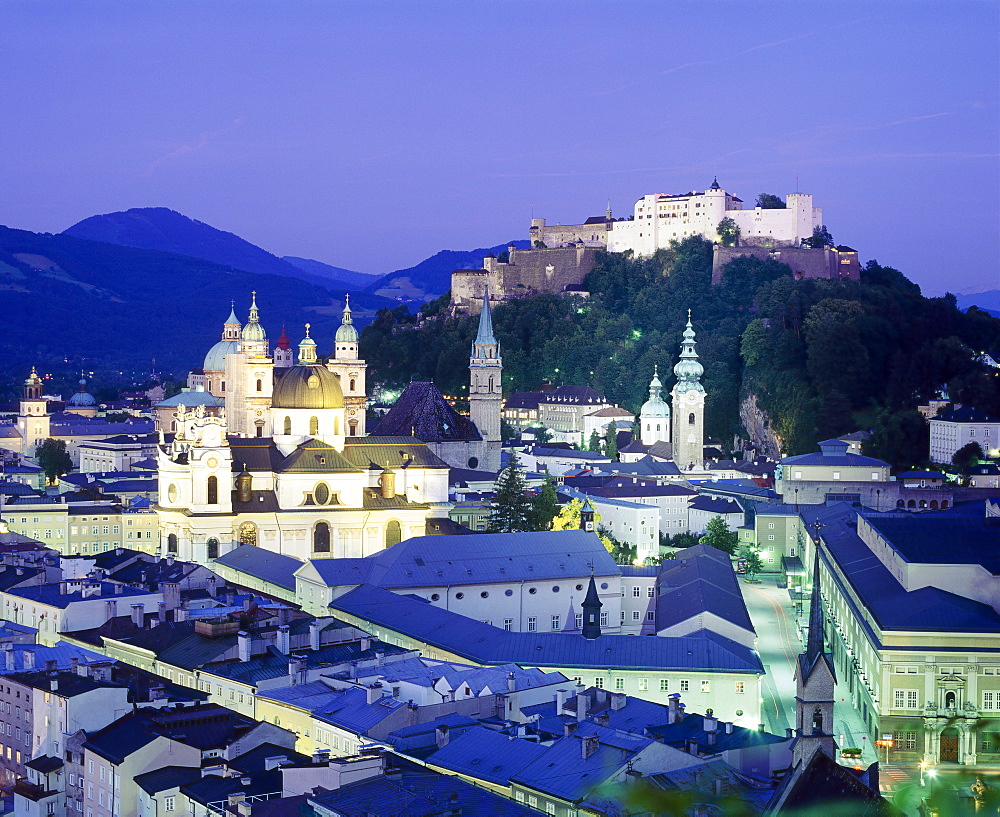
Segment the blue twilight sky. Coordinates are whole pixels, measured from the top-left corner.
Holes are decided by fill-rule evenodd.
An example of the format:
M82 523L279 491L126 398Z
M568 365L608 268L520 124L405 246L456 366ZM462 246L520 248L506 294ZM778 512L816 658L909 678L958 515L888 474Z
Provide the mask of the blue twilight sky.
M279 255L299 255L373 274L408 266L441 249L468 249L526 237L531 214L567 224L602 212L609 197L616 215L627 215L642 193L702 191L717 174L721 186L751 203L759 192L811 192L835 240L905 272L929 294L1000 287L1000 116L998 112L1000 5L992 0L933 2L634 1L354 2L287 0L100 2L0 0L0 224L55 233L90 215L143 206L165 206L243 237Z

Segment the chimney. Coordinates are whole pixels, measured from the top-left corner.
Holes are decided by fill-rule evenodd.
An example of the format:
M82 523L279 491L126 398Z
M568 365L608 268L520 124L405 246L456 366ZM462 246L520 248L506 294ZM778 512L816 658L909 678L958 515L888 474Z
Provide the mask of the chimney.
M117 600L105 600L105 621L108 621L116 617L117 613Z
M285 756L273 756L265 758L265 771L270 771L281 766L288 763L288 758Z
M57 672L57 667L58 665L56 660L50 659L45 661L44 666L44 671L49 674Z
M762 722L758 724L758 731L762 733L765 732L765 724Z
M283 624L278 627L276 645L277 650L284 655L287 655L290 651L290 628L288 624Z
M180 585L175 582L165 582L160 585L163 596L163 600L166 605L167 609L176 610L180 605Z
M35 652L32 650L25 650L23 653L23 668L26 670L35 670Z
M288 663L288 672L290 680L290 685L294 685L305 682L305 671L304 673L305 661L299 657L290 657Z
M174 555L169 553L166 557L166 563L168 567L172 567L174 564Z
M725 726L725 730L726 734L732 734L733 730L733 723L729 722L726 722Z
M162 624L166 623L166 610L167 608L165 603L161 601L158 604L158 623Z
M507 678L508 692L516 692L517 685L516 684L516 678L514 672L509 672Z
M688 754L695 756L699 756L698 746L698 742L696 738L688 738L686 741L686 750Z
M238 655L239 662L249 662L251 659L251 637L246 631L239 631L237 635Z
M59 684L58 677L52 677L50 680L50 692L57 692Z
M79 659L76 657L72 657L70 660L70 671L74 674L79 674Z
M252 594L248 594L243 601L243 612L249 612L253 602L254 598Z
M309 629L310 649L315 651L320 649L320 645L321 641L320 637L323 624L317 619L315 619L310 622Z
M188 618L188 609L181 607L174 609L174 623L180 623L186 621Z
M610 718L609 714L606 710L598 714L592 716L594 723L600 726L608 727L610 723Z
M381 699L383 687L381 683L377 682L366 688L366 700L369 705L374 703Z
M593 755L599 749L599 741L597 735L583 736L581 743L582 759L586 759Z
M360 640L360 650L364 652L371 649L372 640L370 636L363 636Z
M617 711L625 708L627 701L627 695L623 693L611 693L611 710Z
M554 694L555 707L555 711L556 717L562 713L564 702L564 690L558 689Z
M564 735L568 737L576 732L578 725L577 721L569 721L564 723Z
M718 730L719 722L715 717L712 709L707 709L703 721L703 728L707 736L707 743L713 746L716 742L716 735Z
M6 671L11 672L15 670L15 653L12 643L6 643L4 646L4 650L6 658L5 663L5 667Z
M144 625L144 604L131 604L131 615L132 621L136 628L142 629Z
M679 721L679 709L680 697L679 693L674 693L668 696L668 724L673 724Z
M448 744L450 739L449 732L449 726L442 724L435 727L435 740L437 748L442 748Z
M792 739L793 735L793 729L790 727L786 727L786 739L788 740Z
M212 575L207 579L206 584L206 589L209 595L214 598L217 592L217 583L218 581L216 576Z
M580 691L578 687L576 698L577 710L576 716L578 721L586 720L589 703L589 699L585 691Z

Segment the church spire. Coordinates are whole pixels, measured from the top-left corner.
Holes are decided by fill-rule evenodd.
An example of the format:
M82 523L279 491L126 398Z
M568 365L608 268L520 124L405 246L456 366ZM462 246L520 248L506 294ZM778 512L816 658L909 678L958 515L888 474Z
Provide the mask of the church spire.
M818 546L815 552L812 585L812 591L805 658L806 667L811 667L824 652L824 635L822 601L820 589L820 579L819 566L820 562Z
M601 637L600 610L603 605L599 597L594 576L591 575L587 593L582 605L583 619L582 636L587 639L594 639Z
M493 345L497 347L495 356L499 356L499 345L494 335L490 308L489 303L489 286L487 281L484 289L483 302L478 329L477 336L474 343L473 353L472 357L486 357L487 355L477 354L476 347L480 347L486 345Z
M687 324L682 336L680 359L674 368L674 373L677 378L677 391L693 391L704 392L700 379L704 372L704 368L698 359L698 355L695 349L696 343L696 336L691 319L691 311L689 308Z
M229 317L225 320L222 336L222 340L239 340L242 325L235 313L235 302L231 300L231 311Z
M335 357L341 359L353 359L357 357L358 332L353 325L353 319L349 301L349 294L345 294L345 306L343 312L342 322L335 335Z

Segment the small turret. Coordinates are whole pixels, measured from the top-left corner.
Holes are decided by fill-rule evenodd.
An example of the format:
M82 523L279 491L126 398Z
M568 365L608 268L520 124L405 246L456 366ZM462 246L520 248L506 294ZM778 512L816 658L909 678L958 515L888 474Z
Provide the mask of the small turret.
M241 471L238 475L236 480L237 488L237 500L242 503L250 502L252 498L252 476L244 464Z
M581 516L580 529L591 533L596 531L595 510L588 497L584 502L581 511Z
M273 355L274 363L275 368L288 368L294 365L294 358L290 340L283 325L279 338L277 340Z
M305 338L299 344L299 352L298 361L299 365L311 365L317 363L316 345L315 341L310 337L309 332L311 327L311 323L305 323Z
M603 605L599 597L594 577L592 574L586 596L582 605L583 619L582 636L587 639L594 639L601 637L600 611Z
M381 496L385 499L391 499L396 496L395 487L395 474L390 468L387 462L379 477L379 483Z

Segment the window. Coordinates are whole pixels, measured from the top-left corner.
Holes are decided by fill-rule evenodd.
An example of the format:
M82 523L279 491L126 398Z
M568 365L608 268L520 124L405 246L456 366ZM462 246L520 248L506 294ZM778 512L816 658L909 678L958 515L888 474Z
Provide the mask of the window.
M575 614L575 625L577 629L581 629L583 624L583 614Z
M551 630L556 631L560 629L560 615L551 615Z
M880 479L880 473L878 472L872 472L872 480L875 481L879 481Z
M400 523L396 520L389 520L386 525L385 536L385 546L388 547L397 544L401 541L401 528Z
M615 678L615 689L618 691L623 691L625 687L625 679L620 677Z
M901 750L915 750L917 747L917 733L914 731L908 731L906 732L898 732L893 734L894 748Z
M594 686L598 688L604 688L604 678L599 676L595 678Z
M285 416L283 423L283 433L286 435L291 435L292 431L292 425L290 416Z
M772 522L773 523L768 523L768 527L769 529L773 529L775 528L775 524Z
M685 679L681 679L679 683L680 683L680 691L685 692L689 691L689 681Z
M653 611L647 611L646 614L646 621L647 621L651 622L655 620L655 612Z
M532 632L536 631L536 627L537 621L536 617L528 617L527 622L527 631Z
M509 618L504 619L503 629L507 631L511 631L513 629L512 624L513 626L513 619Z
M218 478L214 475L207 478L207 504L218 504Z
M172 533L167 536L167 549L168 553L178 553L177 536Z
M745 682L741 681L735 681L735 694L744 694L745 690Z
M669 691L669 679L660 679L660 691L663 692Z
M169 812L175 809L175 796L169 796L164 798L164 810ZM261 383L258 380L258 392L260 389L259 384Z
M997 704L1000 704L1000 692L996 691L983 691L983 709L987 711L995 711L1000 708Z
M641 591L641 587L635 585L632 589L632 593L633 597L638 598L640 597Z
M841 478L841 472L837 471L834 471L832 476L834 480L840 480Z
M207 542L207 557L210 559L218 558L219 554L219 540L211 537Z
M319 553L330 553L330 544L331 538L329 525L325 522L318 522L314 528L313 541L313 551Z
M650 585L647 589L647 597L649 598L653 598L654 596L654 591L655 589L653 585Z
M701 693L710 693L710 680L702 680L700 686L701 684Z
M894 708L901 709L918 709L918 690L902 689L896 689L894 692Z
M318 417L312 415L309 419L309 435L314 436L318 435L319 428Z
M775 541L775 535L771 534L772 535L768 535L768 541Z
M639 621L641 618L641 611L633 611L632 614L632 619L635 621Z
M600 626L608 626L608 612L600 612Z
M525 794L521 791L515 791L515 801L523 803L525 800Z
M638 690L643 691L648 691L648 678L638 678Z

